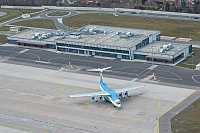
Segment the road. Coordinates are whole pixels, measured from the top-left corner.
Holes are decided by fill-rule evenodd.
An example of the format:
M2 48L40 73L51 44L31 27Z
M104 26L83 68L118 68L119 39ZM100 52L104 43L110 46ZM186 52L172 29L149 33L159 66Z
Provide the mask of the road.
M6 12L0 12L0 16L3 16L7 14Z
M68 30L68 27L63 24L59 22L58 22L57 18L64 18L71 17L77 14L77 12L73 10L53 10L55 11L50 11L42 13L39 15L41 18L50 19L54 21L55 25L57 28L57 29ZM53 17L55 16L48 16L49 13L54 12L56 11L62 11L69 12L69 14L64 16L56 17L58 16Z

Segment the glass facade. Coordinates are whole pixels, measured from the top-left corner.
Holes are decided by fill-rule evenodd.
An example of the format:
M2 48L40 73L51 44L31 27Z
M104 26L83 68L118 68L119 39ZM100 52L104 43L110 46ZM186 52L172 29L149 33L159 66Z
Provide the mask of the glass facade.
M162 34L160 34L156 36L156 41L160 41L160 35Z
M149 44L149 38L148 38L144 40L140 43L136 45L136 50L137 50Z
M52 49L56 49L56 46L52 44L47 44L47 48Z
M124 59L130 59L129 54L128 56L129 52L128 50L123 50L111 49L105 48L95 47L89 46L77 45L71 44L57 43L57 47L58 51L69 52L83 54L87 54L95 56L95 55L98 56L103 56L108 57L117 58L117 54L122 54L121 58ZM125 54L127 55L122 55Z
M105 52L103 53L110 52L124 54L129 54L129 50L119 50L115 49L103 48L97 47L87 46L77 45L71 44L57 43L58 48L60 46L66 47L70 49L72 48L73 49L74 48L88 50L96 51L101 52Z
M189 48L189 54L192 53L192 45L190 45Z
M8 40L8 43L11 44L17 44L16 40Z
M183 58L184 58L184 53L181 54L175 58L174 59L174 63L175 63L179 61Z
M139 59L146 60L146 55L144 55L134 54L134 59Z

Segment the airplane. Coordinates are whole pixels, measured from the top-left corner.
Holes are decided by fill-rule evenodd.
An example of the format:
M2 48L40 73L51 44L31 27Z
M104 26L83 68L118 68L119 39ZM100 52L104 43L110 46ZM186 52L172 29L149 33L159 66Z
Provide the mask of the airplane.
M121 108L122 105L121 102L118 97L117 94L119 94L119 96L121 99L125 99L125 97L125 96L129 97L131 97L128 91L131 90L137 89L145 86L134 86L134 87L118 89L112 90L104 83L103 76L103 71L107 71L106 70L111 68L112 67L108 67L104 68L100 69L101 68L95 69L91 69L87 71L98 71L100 74L100 87L102 91L96 92L87 93L81 94L76 94L67 96L70 98L75 97L80 97L91 96L93 101L96 102L98 102L98 99L94 96L100 96L100 100L105 102L108 101L106 102L110 102L115 106L113 107L120 108ZM125 95L124 97L123 91L124 93L125 91Z

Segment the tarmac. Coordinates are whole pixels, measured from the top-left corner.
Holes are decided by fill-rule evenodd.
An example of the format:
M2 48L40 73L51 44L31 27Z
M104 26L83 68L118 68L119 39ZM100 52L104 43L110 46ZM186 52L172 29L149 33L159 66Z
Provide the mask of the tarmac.
M68 98L68 94L84 93L89 92L100 91L99 84L99 76L89 75L77 73L74 73L73 70L68 70L64 68L59 70L53 70L20 65L6 63L0 62L0 121L0 125L3 126L8 127L11 133L15 133L16 131L39 132L62 132L85 133L90 132L99 133L104 132L115 133L119 132L142 133L154 133L159 131L158 118L165 112L173 107L187 97L195 92L195 90L144 83L135 82L128 80L112 78L104 76L104 80L111 89L128 87L138 85L145 85L145 87L134 91L129 91L133 98L126 98L126 100L122 100L122 109L115 109L112 104L100 102L96 103L91 100L91 97L73 98Z

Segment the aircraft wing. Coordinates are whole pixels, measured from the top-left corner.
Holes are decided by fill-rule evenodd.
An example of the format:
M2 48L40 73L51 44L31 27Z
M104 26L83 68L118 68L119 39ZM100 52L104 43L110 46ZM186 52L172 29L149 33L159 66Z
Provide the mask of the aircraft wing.
M138 89L143 87L145 86L135 86L133 87L125 88L113 90L117 93L120 93L125 92L131 90Z
M98 92L93 92L89 93L77 94L67 96L70 98L73 97L79 97L92 96L98 96L107 95L111 95L106 91L102 91Z

